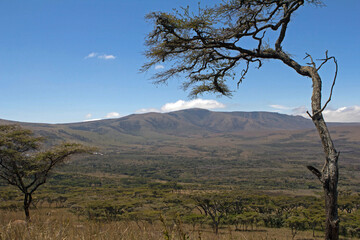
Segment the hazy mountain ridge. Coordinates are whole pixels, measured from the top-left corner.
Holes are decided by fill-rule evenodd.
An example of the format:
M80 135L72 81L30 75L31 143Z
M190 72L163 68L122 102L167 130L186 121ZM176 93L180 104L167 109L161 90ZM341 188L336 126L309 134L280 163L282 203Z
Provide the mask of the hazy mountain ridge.
M15 123L27 128L33 129L36 133L53 140L60 141L70 140L102 145L111 144L119 145L123 142L140 142L146 139L158 139L176 137L181 137L202 136L208 134L215 134L220 133L225 134L239 132L264 131L291 130L314 129L312 121L299 116L293 116L270 112L217 112L201 109L188 109L179 111L167 113L156 113L134 114L116 119L109 119L76 123L60 124L53 124L23 123L4 120L0 120L0 124L10 124Z
M302 117L268 112L216 112L200 109L189 109L167 113L155 113L135 114L117 119L104 120L84 123L67 124L68 128L79 130L88 130L97 132L102 128L107 127L112 129L121 133L139 135L146 132L155 132L163 134L178 135L190 134L191 135L202 134L206 132L213 133L221 133L243 131L274 130L289 130L313 128L311 121Z

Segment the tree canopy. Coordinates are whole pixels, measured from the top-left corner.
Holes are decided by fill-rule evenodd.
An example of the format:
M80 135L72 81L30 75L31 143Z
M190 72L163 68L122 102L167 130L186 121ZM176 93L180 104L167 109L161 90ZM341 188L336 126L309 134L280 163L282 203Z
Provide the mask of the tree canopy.
M282 61L293 68L302 75L309 76L305 69L291 59L289 55L283 51L282 45L288 25L294 12L304 4L322 5L321 1L287 0L232 0L223 2L213 7L199 8L197 13L191 12L188 7L174 13L152 12L146 17L155 23L155 28L148 36L146 43L148 50L145 54L150 61L143 66L142 70L146 71L151 67L165 61L172 65L166 70L154 75L154 79L159 83L166 82L169 78L184 74L188 80L182 85L186 89L191 87L190 95L194 96L206 92L220 93L229 96L232 92L225 80L236 79L238 83L241 83L248 71L251 64L255 64L260 69L264 59L277 59Z

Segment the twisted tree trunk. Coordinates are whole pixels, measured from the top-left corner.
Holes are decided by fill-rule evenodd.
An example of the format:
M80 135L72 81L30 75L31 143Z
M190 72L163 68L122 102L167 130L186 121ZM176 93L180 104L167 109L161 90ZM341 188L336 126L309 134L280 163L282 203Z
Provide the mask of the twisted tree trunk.
M328 56L326 51L326 57L318 68L309 54L308 53L306 58L310 58L309 66L302 66L291 58L288 54L284 53L280 48L277 57L287 65L294 69L298 73L303 76L310 77L312 80L312 89L313 87L311 102L312 114L308 113L312 120L319 134L325 155L325 162L321 171L312 166L306 166L320 181L324 189L325 201L326 223L325 240L339 240L339 229L338 206L337 202L338 194L337 188L338 182L338 162L339 154L336 150L324 119L322 113L331 99L332 91L336 80L338 67L336 59ZM333 59L336 67L335 75L330 94L330 97L322 108L321 101L322 81L318 72L321 66L331 59Z
M322 170L320 171L314 167L308 165L308 169L314 173L319 179L322 184L324 190L325 200L326 222L325 240L338 240L339 230L338 205L337 203L338 193L337 189L338 181L338 162L339 154L336 150L330 135L329 131L322 114L323 109L321 107L321 79L315 66L310 73L313 84L313 91L311 100L312 110L312 120L315 125L320 137L325 155L325 163Z

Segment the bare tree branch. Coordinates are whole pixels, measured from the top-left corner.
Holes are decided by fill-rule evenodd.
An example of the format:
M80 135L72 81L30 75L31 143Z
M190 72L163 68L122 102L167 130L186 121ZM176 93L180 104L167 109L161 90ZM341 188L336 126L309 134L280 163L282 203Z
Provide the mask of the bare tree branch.
M322 179L322 175L320 171L314 167L309 165L309 166L306 167L322 182L323 181Z
M325 108L326 108L328 104L331 100L333 92L333 89L335 85L337 77L338 71L338 64L336 58L332 56L333 57L328 58L326 55L326 59L324 59L324 61L319 67L317 70L319 70L323 64L327 62L328 60L333 59L333 60L335 64L336 69L335 70L333 82L331 88L331 89L328 100L327 101L323 107L319 112L319 113L323 112ZM327 55L327 51L326 54Z

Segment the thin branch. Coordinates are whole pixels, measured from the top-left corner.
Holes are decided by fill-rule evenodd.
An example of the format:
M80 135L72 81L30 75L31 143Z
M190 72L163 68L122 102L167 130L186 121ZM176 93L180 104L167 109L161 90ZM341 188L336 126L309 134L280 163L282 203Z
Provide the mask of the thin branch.
M16 186L16 182L12 182L10 178L6 177L1 174L0 173L0 178L1 178L6 181L11 185L12 185Z
M317 69L318 72L324 64L329 60L335 57L331 56L333 57L328 57L328 50L326 50L325 55L325 59L316 59L318 60L322 60L323 61Z
M321 60L323 60L323 63L317 68L317 72L328 60L333 59L333 60L335 64L335 70L333 82L331 88L331 89L328 100L327 101L320 111L316 112L316 114L322 113L324 111L328 104L331 100L333 92L333 89L335 85L337 77L338 71L338 64L336 58L334 56L330 57L328 57L328 51L326 51L326 58Z
M304 60L308 58L309 58L311 62L310 63L306 63L309 65L314 67L315 69L316 67L316 65L314 61L313 60L312 56L310 54L306 53L306 57L304 57Z
M36 184L34 188L30 191L30 195L31 194L37 190L38 188L39 187L44 184L46 183L46 176L42 181Z
M285 37L286 32L288 23L290 22L290 14L287 14L288 7L286 5L288 4L284 4L284 23L283 21L282 25L278 39L276 41L275 46L275 50L277 51L281 51L281 44Z
M316 177L317 175L317 178L321 181L319 182L323 182L322 178L322 174L321 173L318 169L314 167L309 165L308 167L307 165L308 170L310 170Z
M242 84L242 80L246 77L245 76L247 73L249 69L249 67L250 61L247 61L246 65L247 64L245 69L242 70L241 76L237 84L238 89L241 82Z
M311 119L313 119L313 117L308 110L307 112L306 112Z
M320 111L320 112L324 111L324 110L327 106L330 101L331 101L333 90L336 80L338 71L338 66L337 61L334 57L334 61L336 66L335 76L334 77L333 84L332 84L330 93L329 98L323 107Z
M266 31L264 31L261 37L259 37L253 36L254 39L258 40L258 46L256 50L259 52L261 51L262 41L266 33Z

